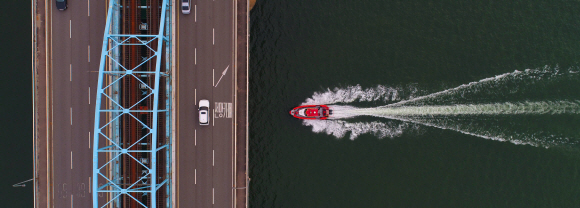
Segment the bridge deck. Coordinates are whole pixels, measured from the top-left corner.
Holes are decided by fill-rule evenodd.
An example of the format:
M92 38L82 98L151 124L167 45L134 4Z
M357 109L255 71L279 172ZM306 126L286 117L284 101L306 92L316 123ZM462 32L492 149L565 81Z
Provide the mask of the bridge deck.
M76 2L64 11L58 11L49 1L33 0L33 21L35 45L33 70L35 135L35 207L90 207L92 203L90 196L91 156L92 149L90 133L93 121L94 99L99 55L108 1L94 1ZM225 123L220 118L212 120L216 127L213 131L213 139L226 141L230 138L229 146L215 146L209 150L200 150L196 152L216 153L201 156L207 159L215 159L216 163L214 169L216 186L231 190L232 199L221 203L233 204L237 207L247 207L247 201L247 125L248 41L248 0L238 0L225 7L218 5L207 5L214 11L207 14L230 11L229 16L236 18L234 23L202 26L212 28L216 31L191 40L187 44L199 44L202 37L215 39L217 47L208 60L215 63L215 82L220 77L222 68L219 55L231 53L231 67L218 87L212 86L214 90L212 104L213 114L226 102L229 96L234 108L235 120ZM230 136L222 135L222 128L235 129ZM179 0L174 0L174 8L176 15L180 14ZM221 45L229 36L232 40L229 46ZM178 96L190 96L191 92L182 91ZM206 80L212 80L211 73L204 73ZM227 151L228 147L232 153L222 154L217 151ZM201 195L208 197L213 197L210 191ZM235 183L229 183L219 178L228 178ZM234 30L225 33L228 24ZM199 87L197 93L201 95L204 87ZM231 163L231 165L216 164L217 162ZM205 81L198 81L199 84L209 84ZM215 19L218 15L205 17ZM189 162L182 160L181 166ZM214 195L218 196L217 187ZM228 88L232 91L221 91ZM186 204L181 207L192 207ZM192 0L192 6L197 2ZM185 185L181 183L176 186Z

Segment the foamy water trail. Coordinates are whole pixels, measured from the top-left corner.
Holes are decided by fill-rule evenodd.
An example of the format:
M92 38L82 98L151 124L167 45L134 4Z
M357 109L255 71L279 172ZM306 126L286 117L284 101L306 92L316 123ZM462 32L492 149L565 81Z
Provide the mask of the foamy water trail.
M361 108L347 107L337 108L339 112L336 114L352 115L387 116L418 116L441 115L447 115L451 116L456 115L537 115L549 114L551 115L560 114L580 114L580 101L540 101L542 102L499 103L472 105L465 105L461 104L457 105L437 106L413 106L391 107Z
M550 147L564 145L578 145L580 142L580 135L577 133L569 135L565 135L560 133L535 129L531 130L516 130L512 127L507 127L503 125L489 125L490 120L485 120L486 124L483 125L475 119L475 121L469 122L462 118L436 118L422 117L416 118L390 117L389 118L435 128L456 131L461 133L486 139L504 142L509 142L518 145L528 145L547 148Z
M333 120L340 119L349 118L362 115L357 111L361 110L362 109L351 106L341 105L340 105L328 105L328 106L332 111L332 115L328 118Z
M346 103L357 102L384 101L382 102L399 101L403 99L408 99L414 97L419 91L415 85L409 85L405 87L391 87L380 85L374 88L363 89L359 84L355 86L349 86L345 88L334 88L333 90L329 89L323 92L315 92L312 98L308 98L302 105L325 104Z
M534 94L538 91L553 91L553 93L563 90L557 85L552 84L562 82L580 84L580 74L577 68L573 68L562 70L557 67L551 68L546 65L543 69L527 69L523 71L514 70L514 72L506 73L466 84L453 88L434 93L405 100L387 105L392 107L397 106L408 106L413 105L417 106L430 105L457 104L477 103L482 101L486 101L495 100L493 101L509 100L515 97L523 95Z
M545 148L562 145L575 145L580 144L580 133L567 134L569 135L533 128L523 129L497 124L497 120L492 120L480 117L472 117L470 120L463 117L435 116L435 117L425 115L408 117L402 116L376 115L371 116L390 119L388 122L351 122L343 120L304 120L303 125L313 127L312 131L316 133L324 133L340 139L349 134L349 139L353 140L364 134L370 134L380 138L392 138L401 136L405 133L412 134L423 132L422 128L426 127L430 127L447 130L451 130L468 135L496 141L509 142L518 145L528 145Z
M378 101L389 102L398 102L390 104L390 106L417 105L469 104L484 100L503 101L509 100L514 95L522 95L533 94L538 90L558 90L558 87L550 86L551 83L564 81L576 84L580 84L580 70L577 68L561 69L558 67L546 67L535 69L528 69L521 71L517 70L466 84L453 88L434 93L428 94L418 88L416 84L408 85L404 87L392 87L381 85L376 86L378 87L364 89L359 85L340 88L328 89L322 92L315 92L312 97L307 99L301 105L329 104Z
M358 108L351 106L330 105L334 116L330 119L341 119L359 116L370 116L400 121L404 123L358 122L351 122L340 120L314 120L304 121L304 125L313 127L313 132L321 132L341 138L350 132L350 139L354 139L363 134L372 134L380 138L387 137L395 137L401 135L409 126L413 126L413 131L417 131L420 125L455 131L465 134L498 141L505 141L518 144L547 147L558 145L573 145L579 142L580 135L576 134L567 136L536 129L523 129L514 130L514 127L498 125L489 125L497 120L483 119L491 116L508 115L513 116L520 115L531 116L554 115L580 115L580 101L545 101L542 102L502 103L492 104L439 106L412 106L392 107Z
M303 124L306 126L312 126L313 132L320 133L324 133L335 136L337 138L343 138L346 134L350 133L349 139L353 140L363 134L371 134L379 138L386 138L384 137L393 138L402 135L406 131L415 130L419 127L412 123L394 120L387 122L350 122L339 120L303 120Z
M313 127L312 131L316 133L326 133L327 135L331 135L339 139L345 137L350 132L349 139L353 140L363 134L371 134L379 138L383 138L387 137L391 138L398 137L409 130L414 130L411 132L419 132L420 127L419 125L443 129L456 131L464 134L497 141L510 142L514 144L523 145L541 146L546 147L556 145L556 143L544 142L539 142L532 137L526 137L529 139L519 139L518 136L514 137L513 136L505 138L505 135L497 134L493 135L488 132L483 131L483 132L474 133L472 129L465 130L460 128L457 126L443 126L424 121L419 121L402 118L398 118L388 117L394 121L401 121L402 123L395 124L391 123L373 122L350 122L339 120L304 120L303 125Z
M333 111L329 121L304 121L304 125L312 126L314 132L323 132L341 139L350 132L351 140L362 134L372 134L378 137L397 137L408 129L418 130L420 125L456 131L465 134L493 140L547 147L558 145L573 145L580 144L580 134L573 123L566 122L567 119L577 120L580 110L580 94L577 89L580 84L580 74L577 68L562 70L557 67L546 67L538 69L530 69L503 74L427 95L415 97L417 90L407 96L400 95L403 90L391 88L370 89L364 90L359 86L316 93L303 104L319 104L350 103L358 101L374 101L378 100L389 101L405 100L383 106L371 108L360 108L344 105L328 105ZM524 119L545 119L545 116L562 118L564 122L551 125L529 126ZM392 122L349 122L340 119L352 118L358 116L369 116L392 119ZM558 95L569 99L558 99ZM528 97L537 99L529 101Z

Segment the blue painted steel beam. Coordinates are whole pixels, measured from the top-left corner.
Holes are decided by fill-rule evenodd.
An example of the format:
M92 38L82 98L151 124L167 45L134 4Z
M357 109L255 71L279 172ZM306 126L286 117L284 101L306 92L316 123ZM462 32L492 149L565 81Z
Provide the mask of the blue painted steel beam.
M156 207L157 199L157 191L165 185L167 195L171 194L169 186L171 182L169 175L170 171L171 128L170 99L163 101L166 109L159 109L159 88L161 78L166 79L166 96L171 97L170 72L170 33L169 0L163 0L161 14L159 34L151 35L119 34L119 10L121 6L117 0L111 0L109 5L102 47L98 81L93 140L94 138L92 188L93 208L109 206L121 207L120 199L122 195L127 195L145 208L147 203L143 204L140 200L134 198L130 193L143 193L148 195L150 207ZM136 78L146 90L152 92L128 108L121 107L119 94L120 86L119 80L126 78ZM125 148L120 145L121 135L120 119L122 115L129 115L150 132ZM150 57L146 57L142 62L132 69L128 69L120 63L119 46L143 46L155 54ZM120 175L122 160L128 158L134 160L147 172L127 188L122 188L124 183ZM165 113L167 143L158 147L157 141L158 129L158 119L159 113ZM157 152L166 153L166 170L164 180L157 185ZM150 113L152 117L152 123L149 127L130 113ZM145 110L133 110L138 104L153 96L153 108ZM156 59L155 71L133 71L154 58ZM148 149L136 150L128 150L136 145L140 145L142 140L151 135L151 143L147 143ZM137 153L149 153L150 159L149 166L130 154ZM150 86L140 80L138 76L148 76L154 75L154 85ZM99 193L109 194L109 200L102 204L99 204ZM147 45L157 40L157 48L155 49ZM161 66L162 57L167 61L163 72ZM109 159L99 164L99 156ZM104 179L106 183L102 185L98 184L100 179ZM165 43L166 53L164 58L162 52ZM137 40L137 43L129 43L131 39ZM169 200L164 207L171 207ZM103 86L108 77L109 80L107 86ZM101 137L106 139L100 142ZM104 112L105 116L101 117Z

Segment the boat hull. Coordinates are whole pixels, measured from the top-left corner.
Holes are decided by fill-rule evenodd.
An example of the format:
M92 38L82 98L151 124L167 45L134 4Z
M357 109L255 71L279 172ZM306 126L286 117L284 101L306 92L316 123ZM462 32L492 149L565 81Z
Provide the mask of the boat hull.
M307 105L303 106L299 106L294 108L290 111L290 115L291 115L296 118L301 119L323 120L328 119L328 117L332 114L332 110L330 110L328 106L324 105Z

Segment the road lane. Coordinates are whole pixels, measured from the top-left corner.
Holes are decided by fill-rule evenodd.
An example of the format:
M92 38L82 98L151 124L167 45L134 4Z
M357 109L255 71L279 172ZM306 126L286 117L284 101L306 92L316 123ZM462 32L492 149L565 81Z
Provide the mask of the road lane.
M183 15L179 9L180 5L176 5L179 12L177 21L178 29L178 83L177 92L179 96L177 107L178 117L178 176L178 204L182 207L232 207L233 203L232 187L233 181L232 169L233 161L233 118L215 117L216 103L233 103L233 66L233 1L191 1L194 11L189 15ZM202 99L208 99L210 103L211 116L210 125L201 127L198 123L196 103ZM213 87L223 71L230 64L229 72L222 78L218 87Z
M233 172L232 174L234 160L233 155L233 137L234 133L233 118L228 118L224 111L227 110L227 103L233 103L234 86L233 71L233 67L223 77L219 85L215 86L213 91L214 103L219 102L226 105L226 109L217 108L220 106L214 106L214 115L215 127L213 128L214 134L214 148L216 152L216 163L214 167L214 173L215 202L214 207L233 207ZM215 31L215 42L212 60L216 69L216 83L219 78L226 67L228 66L234 66L233 41L234 34L233 27L233 1L214 1L213 13L215 17L213 21L213 27Z
M53 163L54 207L91 207L92 199L90 195L88 180L92 173L92 151L89 147L90 140L86 137L92 131L94 116L94 105L88 104L91 96L94 101L94 95L89 95L89 88L96 89L97 74L89 71L98 71L98 62L89 63L89 59L99 60L100 47L88 47L91 43L101 46L105 20L105 5L103 1L79 1L69 2L69 8L64 11L58 11L55 6L51 0L52 22L52 89L53 95L52 99L53 117L52 123L53 133ZM87 13L88 9L93 10L90 17Z
M90 127L89 130L93 134L95 104L99 65L103 41L103 36L106 23L106 14L108 3L108 1L100 0L89 0L90 5L89 8L90 12L89 21L89 35L90 55L91 61L87 70L88 78L87 82L91 90L88 96L91 101L88 107ZM105 204L106 197L100 196L100 200L99 204ZM92 197L91 185L90 183L88 188L90 197ZM100 155L99 161L105 161L104 155ZM92 155L94 149L90 148L88 152ZM92 177L92 173L91 175L88 177ZM92 157L90 161L92 162Z
M184 28L196 33L196 39L193 40L197 49L197 63L194 67L193 74L188 74L194 88L198 90L197 95L198 101L192 101L197 102L202 99L208 99L210 102L210 113L213 106L212 83L212 63L210 58L212 55L212 16L211 9L214 2L201 0L196 2L197 8L197 23L194 18L195 27L191 28ZM213 134L212 136L211 125L205 126L199 126L197 114L192 112L193 117L189 121L184 122L182 127L192 126L196 126L198 139L197 144L194 149L194 161L193 166L197 168L197 175L198 179L197 184L194 188L195 195L193 197L194 201L180 204L192 204L196 207L211 207L213 203L212 198L213 179L212 158ZM185 25L192 20L191 15L181 19ZM187 50L187 53L191 54L191 50ZM183 76L182 83L186 80ZM186 103L184 108L188 108ZM189 91L181 91L185 93ZM183 97L187 94L182 94ZM196 109L191 109L196 112ZM186 51L182 49L181 52Z
M59 12L52 3L51 5L52 11L52 75L52 92L53 96L52 105L53 115L52 119L53 137L52 151L53 159L52 163L53 167L53 203L58 207L70 207L70 195L72 180L71 182L72 171L70 168L70 154L71 150L70 146L71 128L70 122L71 92L70 72L71 54L71 40L69 36L69 31L71 16L71 12L67 11Z
M71 179L73 203L73 207L85 207L91 204L92 199L88 192L87 178L92 174L92 152L88 151L88 147L86 137L87 133L92 126L92 121L94 116L89 114L90 110L86 97L89 77L87 73L89 69L88 57L89 33L89 16L87 16L86 9L80 9L88 7L88 1L79 1L74 4L74 10L71 10L72 14L72 34L71 62L73 67L71 71L71 104L73 111L73 120L71 136L71 150L74 154L73 167L74 167Z

